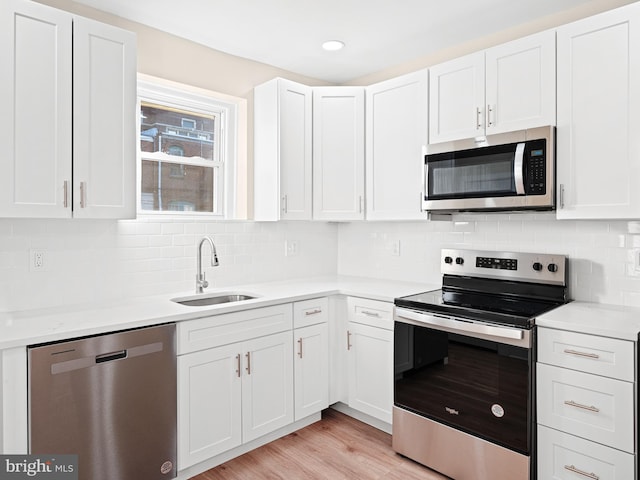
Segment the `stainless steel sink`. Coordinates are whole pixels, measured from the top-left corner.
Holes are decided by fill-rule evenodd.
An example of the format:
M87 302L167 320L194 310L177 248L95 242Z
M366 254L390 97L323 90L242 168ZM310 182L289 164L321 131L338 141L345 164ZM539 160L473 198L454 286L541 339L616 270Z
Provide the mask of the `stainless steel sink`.
M207 295L199 295L191 297L184 297L171 299L171 301L187 306L208 306L227 303L243 301L257 298L257 296L244 293L223 293Z

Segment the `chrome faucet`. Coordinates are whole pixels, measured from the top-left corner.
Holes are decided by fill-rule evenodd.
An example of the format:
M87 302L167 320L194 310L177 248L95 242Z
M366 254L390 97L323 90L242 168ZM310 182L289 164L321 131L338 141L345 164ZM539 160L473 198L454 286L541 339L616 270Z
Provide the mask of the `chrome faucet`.
M208 282L207 282L205 273L202 270L202 248L204 243L207 242L211 245L211 266L214 267L219 265L219 262L217 256L216 248L213 241L210 237L206 236L200 241L197 251L197 264L196 287L196 293L203 293L203 289L208 287Z

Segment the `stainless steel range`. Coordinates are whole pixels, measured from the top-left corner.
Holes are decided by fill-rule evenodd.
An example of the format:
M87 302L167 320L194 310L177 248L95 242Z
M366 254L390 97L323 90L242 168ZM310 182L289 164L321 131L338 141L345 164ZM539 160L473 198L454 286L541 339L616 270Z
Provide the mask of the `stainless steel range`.
M441 255L442 289L395 299L395 363L393 429L393 448L397 452L457 480L514 480L535 478L535 347L535 317L567 302L567 257L558 255L443 249Z

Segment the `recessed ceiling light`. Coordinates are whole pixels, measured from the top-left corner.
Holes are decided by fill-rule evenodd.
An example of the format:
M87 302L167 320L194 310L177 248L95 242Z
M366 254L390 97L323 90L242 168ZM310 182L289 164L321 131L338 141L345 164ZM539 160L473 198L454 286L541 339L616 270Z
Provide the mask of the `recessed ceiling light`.
M323 49L329 51L336 51L341 49L345 46L344 42L336 40L331 40L323 43L322 46Z

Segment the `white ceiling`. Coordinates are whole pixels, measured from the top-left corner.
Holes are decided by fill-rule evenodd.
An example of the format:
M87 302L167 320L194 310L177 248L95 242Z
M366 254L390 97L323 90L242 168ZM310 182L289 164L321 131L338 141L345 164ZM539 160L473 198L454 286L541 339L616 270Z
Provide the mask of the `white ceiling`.
M169 32L227 53L272 65L290 71L335 83L341 83L471 40L586 3L591 0L75 0L80 3ZM320 43L336 38L346 43L346 47L338 52L324 52Z

